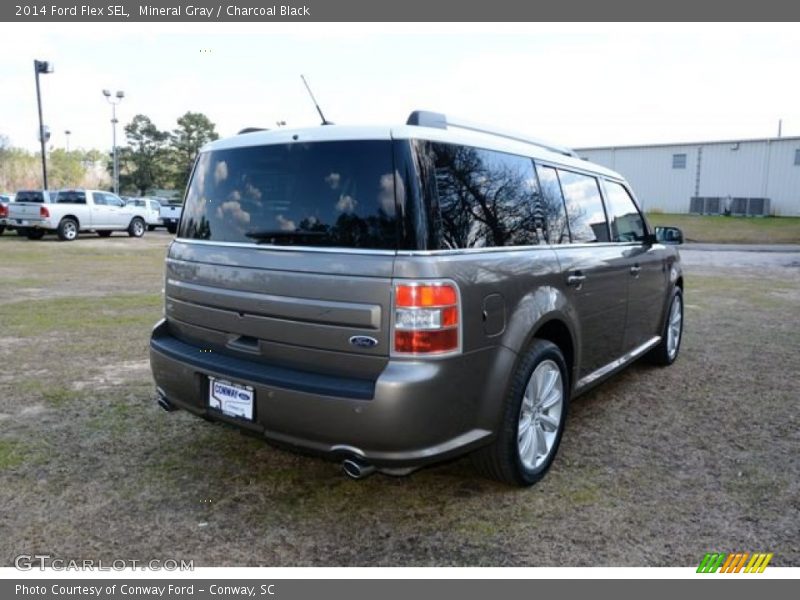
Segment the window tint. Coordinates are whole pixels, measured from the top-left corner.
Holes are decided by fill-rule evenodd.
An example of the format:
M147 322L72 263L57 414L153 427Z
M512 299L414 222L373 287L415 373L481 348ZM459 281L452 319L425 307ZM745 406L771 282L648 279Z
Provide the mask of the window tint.
M96 205L100 205L104 206L107 205L106 197L105 194L98 192L94 192L93 195L93 203Z
M606 218L597 180L593 177L559 169L558 173L565 200L570 229L573 243L604 242L609 241Z
M538 165L537 170L541 192L542 204L546 219L548 240L550 244L570 243L570 237L561 188L555 168Z
M17 193L15 200L17 202L44 203L44 196L42 192L38 191L23 191Z
M81 191L61 191L57 197L56 202L60 204L86 204L86 197L85 192Z
M540 206L537 182L530 158L451 144L432 144L439 211L438 235L440 249L493 247L537 244L544 240L545 223Z
M111 194L104 194L106 200L106 204L110 206L119 207L125 207L125 202L121 200L118 196Z
M684 152L680 154L673 154L672 159L672 169L685 169L687 162L687 156Z
M231 242L249 242L277 245L304 245L380 249L396 249L396 234L394 176L390 141L350 141L286 144L218 150L201 154L188 189L179 237Z
M611 226L612 240L624 242L633 241L640 241L644 239L645 229L643 220L627 190L620 183L606 181L605 186L607 201L606 205Z
M799 148L795 150L794 161L794 165L796 166L800 166L800 148Z

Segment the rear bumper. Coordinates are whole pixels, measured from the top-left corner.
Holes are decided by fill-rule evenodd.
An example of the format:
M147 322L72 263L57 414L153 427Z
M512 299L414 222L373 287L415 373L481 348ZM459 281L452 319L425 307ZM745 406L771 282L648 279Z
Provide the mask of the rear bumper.
M445 359L424 361L391 360L375 381L355 380L292 370L227 356L205 352L172 336L163 320L154 328L150 346L151 367L157 387L170 403L204 418L226 422L261 435L276 443L338 458L357 456L378 467L414 467L441 460L464 453L489 441L498 424L508 376L515 362L515 354L504 348L492 348ZM208 408L208 376L222 378L249 385L255 389L254 421L247 421L228 417Z

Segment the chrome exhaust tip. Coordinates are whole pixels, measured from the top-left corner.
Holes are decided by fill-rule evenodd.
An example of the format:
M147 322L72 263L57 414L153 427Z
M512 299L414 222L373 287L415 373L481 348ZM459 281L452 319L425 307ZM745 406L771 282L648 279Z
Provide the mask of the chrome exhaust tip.
M163 393L159 391L157 394L157 405L161 408L166 412L174 412L178 408L170 402Z
M357 480L364 479L375 472L375 467L371 465L364 463L357 459L353 458L347 458L342 463L342 469L345 474L352 479Z

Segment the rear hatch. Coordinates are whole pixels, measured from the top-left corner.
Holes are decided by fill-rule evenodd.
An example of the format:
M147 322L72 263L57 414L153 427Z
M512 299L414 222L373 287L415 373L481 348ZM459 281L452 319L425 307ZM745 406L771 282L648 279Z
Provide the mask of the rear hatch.
M379 140L296 142L284 135L280 143L213 149L200 154L189 186L178 236L169 249L166 273L166 317L172 335L205 350L315 373L374 379L388 361L390 338L391 279L397 245L397 233L391 141Z
M41 206L49 202L48 194L41 191L21 191L16 194L15 202L9 204L9 219L19 221L15 224L23 225L22 221L37 221L41 220L40 215Z

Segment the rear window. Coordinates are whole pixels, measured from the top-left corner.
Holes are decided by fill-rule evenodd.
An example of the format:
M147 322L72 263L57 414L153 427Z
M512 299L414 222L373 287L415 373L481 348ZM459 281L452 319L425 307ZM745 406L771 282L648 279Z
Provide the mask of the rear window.
M348 141L307 143L247 147L207 152L200 155L188 189L178 237L227 242L246 242L271 245L290 245L382 249L397 249L397 231L391 141Z
M16 203L17 202L44 203L44 197L42 192L30 191L25 191L21 192L18 192L15 199Z

